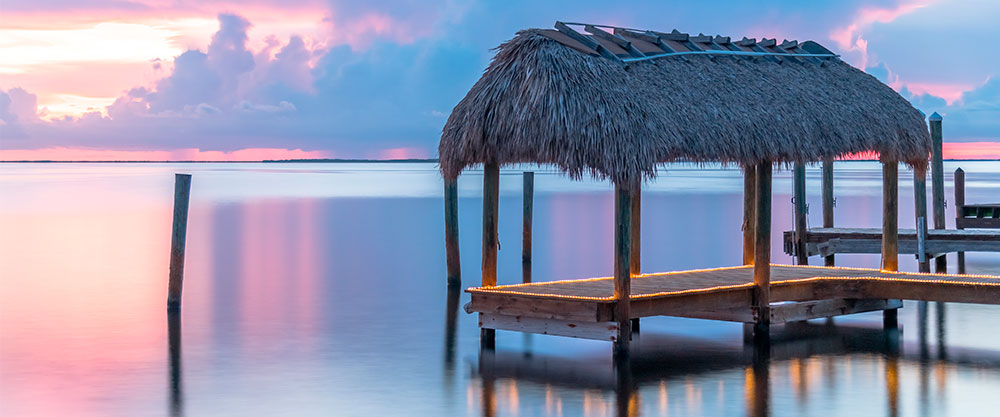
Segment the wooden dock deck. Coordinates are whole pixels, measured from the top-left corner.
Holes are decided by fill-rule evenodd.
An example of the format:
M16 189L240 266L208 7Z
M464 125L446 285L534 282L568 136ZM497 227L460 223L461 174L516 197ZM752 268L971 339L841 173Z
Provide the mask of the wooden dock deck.
M885 272L874 269L783 265L771 264L770 323L782 323L870 311L900 308L902 299L930 301L1000 304L1000 276ZM466 311L480 313L480 327L486 328L614 341L618 334L618 318L614 317L614 282L612 277L468 288L472 300L466 307ZM730 267L646 274L631 277L631 319L653 316L673 316L752 323L756 321L752 307L753 266Z
M804 238L807 256L826 256L842 253L881 253L882 228L831 228L808 228L804 234ZM1000 230L929 229L927 233L925 252L930 254L934 257L942 254L954 252L1000 252ZM917 230L913 229L900 229L898 233L899 239L899 254L918 254ZM784 253L796 256L795 230L783 232Z

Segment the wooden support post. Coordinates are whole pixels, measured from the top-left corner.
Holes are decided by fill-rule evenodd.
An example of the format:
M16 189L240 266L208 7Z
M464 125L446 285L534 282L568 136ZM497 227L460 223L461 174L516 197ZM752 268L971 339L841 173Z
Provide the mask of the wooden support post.
M927 251L926 253L927 221L926 186L926 166L914 166L914 193L915 215L918 249L917 257L919 265L919 272L930 272L930 266Z
M756 170L754 165L747 165L743 167L744 173L744 200L743 239L743 265L749 265L753 264L754 260L756 209Z
M191 180L191 174L175 174L175 185L173 218L169 270L167 308L169 312L175 312L180 310L182 296L183 274L185 254L186 236Z
M499 166L495 163L484 163L483 212L482 265L482 287L497 286L497 258L498 224L499 174ZM495 329L481 328L481 348L491 350L495 348Z
M639 275L641 270L641 190L636 190L631 194L630 231L630 275Z
M755 316L754 337L757 341L769 338L770 314L770 236L771 214L772 166L770 161L757 164L756 171L756 211L754 263L754 286L752 301L752 309Z
M796 162L794 165L793 184L795 227L795 233L796 237L795 242L796 265L808 265L808 255L806 247L805 235L807 231L807 226L805 174L805 164Z
M630 248L631 240L630 236L631 230L631 191L616 184L615 191L615 242L614 265L614 296L616 300L614 314L619 327L619 334L614 347L615 355L627 355L631 333L630 308Z
M895 161L888 161L883 163L883 220L881 254L882 258L881 267L882 271L898 271L898 163Z
M965 174L963 169L957 168L954 174L954 195L955 193L954 203L956 215L956 220L964 217L965 193ZM966 274L965 261L965 252L960 250L957 254L958 274ZM963 229L964 227L959 225L960 221L956 221L956 229Z
M883 217L882 240L882 261L881 270L886 271L898 271L898 161L885 161L883 165ZM883 322L884 328L890 328L894 329L898 327L898 309L883 310Z
M458 213L457 179L445 179L444 184L444 201L446 253L447 275L447 284L448 288L459 288L461 285L461 270L459 246Z
M942 146L943 139L942 132L942 117L936 112L929 117L930 130L932 141L932 158L931 167L932 183L933 215L934 229L946 229L945 214L945 207ZM947 266L946 255L944 254L936 258L935 267L935 273L947 273Z
M534 172L523 172L523 208L522 219L523 223L522 244L522 282L527 283L531 282L532 262L532 227L533 205L533 192Z
M630 215L631 219L630 228L630 255L629 259L630 267L630 276L641 275L641 188L639 188L631 195L631 211ZM631 321L631 333L637 333L640 331L640 318L633 318Z
M488 287L497 285L498 205L499 193L499 166L495 163L484 163L483 210L482 261L482 286Z
M833 174L834 162L832 158L828 158L823 160L822 169L822 194L823 216L823 228L834 228L834 207ZM835 266L835 255L829 255L824 258L824 266Z

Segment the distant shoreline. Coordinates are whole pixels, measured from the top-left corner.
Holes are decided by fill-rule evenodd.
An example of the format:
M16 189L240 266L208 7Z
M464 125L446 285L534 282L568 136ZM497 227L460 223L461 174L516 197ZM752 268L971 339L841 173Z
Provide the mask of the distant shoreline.
M180 164L199 163L197 164L212 163L305 163L438 163L440 159L435 158L431 159L298 159L276 160L253 160L231 161L194 161L144 160L135 161L129 160L75 160L69 161L47 160L0 160L0 163L124 163L147 164L157 163ZM985 162L1000 161L1000 159L945 159L942 161L952 161ZM849 160L838 160L835 162L878 162L878 159L851 159ZM675 161L682 163L689 161Z

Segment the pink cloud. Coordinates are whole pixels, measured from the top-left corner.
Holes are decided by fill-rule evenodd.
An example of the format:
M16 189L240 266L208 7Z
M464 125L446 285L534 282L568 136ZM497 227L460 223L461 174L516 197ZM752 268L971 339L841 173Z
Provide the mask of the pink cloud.
M916 1L905 1L894 8L883 8L867 7L859 9L853 20L846 26L834 29L829 36L843 52L853 52L856 56L857 61L851 63L863 69L868 67L870 59L868 51L868 41L862 37L864 31L875 23L886 23L891 22L900 16L912 12L929 4L930 0L918 0Z
M937 83L915 82L905 82L897 79L896 81L890 83L891 87L899 91L904 87L914 94L918 95L927 94L944 99L948 105L951 105L962 97L963 93L975 89L976 85L961 83Z
M3 150L0 154L0 161L200 161L251 161L293 159L315 159L332 158L334 153L327 151L307 151L299 149L265 148L249 148L232 151L208 151L192 148L169 150L136 151L124 150L69 148L65 147L24 150Z
M385 149L378 152L377 159L420 159L429 158L426 149L410 147L401 147L397 148Z

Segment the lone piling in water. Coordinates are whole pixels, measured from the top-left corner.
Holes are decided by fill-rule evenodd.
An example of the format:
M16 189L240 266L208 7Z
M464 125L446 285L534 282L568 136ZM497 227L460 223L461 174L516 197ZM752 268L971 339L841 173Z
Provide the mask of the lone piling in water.
M170 312L179 311L181 303L186 235L191 179L191 174L175 174L175 185L173 219L169 271L167 307Z

